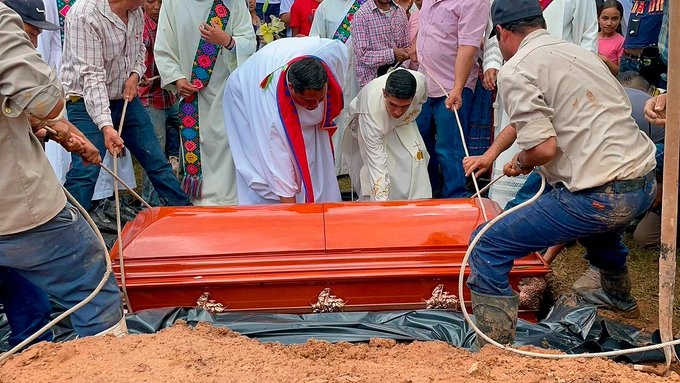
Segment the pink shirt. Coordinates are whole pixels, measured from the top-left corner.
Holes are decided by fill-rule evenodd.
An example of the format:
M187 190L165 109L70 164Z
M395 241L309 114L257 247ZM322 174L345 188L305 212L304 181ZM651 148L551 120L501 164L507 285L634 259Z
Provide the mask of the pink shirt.
M430 76L434 76L448 92L454 87L455 79L454 67L459 45L480 47L490 13L489 1L471 0L423 0L422 6L420 10L420 25L416 45L420 72L424 73L427 79L428 87L428 97L441 97L446 95ZM474 90L478 74L478 65L476 61L464 86Z
M623 54L623 45L625 38L618 33L610 37L599 37L598 53L606 57L614 64L619 65L619 61Z
M420 20L420 13L417 8L414 12L412 12L408 20L408 26L409 34L412 45L415 45L415 41L417 34L419 26ZM418 66L416 62L413 62L409 60L405 64L406 67L413 70L417 70Z

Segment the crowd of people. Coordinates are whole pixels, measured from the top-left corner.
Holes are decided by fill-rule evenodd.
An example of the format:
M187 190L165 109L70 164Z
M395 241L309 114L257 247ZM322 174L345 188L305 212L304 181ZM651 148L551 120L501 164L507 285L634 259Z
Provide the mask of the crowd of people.
M349 174L357 200L384 200L470 197L469 177L506 174L507 178L490 189L489 197L508 209L535 195L544 176L550 187L534 204L519 210L485 230L470 259L473 308L481 328L510 343L517 314L517 297L506 280L514 258L545 249L552 258L564 243L577 239L585 248L591 267L574 290L592 303L631 315L637 312L626 264L628 251L621 238L630 221L641 216L644 230L634 237L648 245L658 244L656 184L663 161L663 123L668 53L668 1L595 0L282 0L5 0L0 4L1 40L6 52L0 60L2 146L14 171L0 182L5 200L0 227L0 297L7 313L26 306L5 288L10 283L36 295L34 308L11 317L13 335L30 333L45 317L45 292L68 308L78 302L103 276L105 249L61 190L61 184L86 210L102 209L112 191L113 182L101 180L100 161L128 161L121 171L135 182L130 159L133 155L143 170L143 196L153 205L230 205L329 202L342 200L337 175ZM110 277L103 291L73 318L74 327L81 336L125 332L115 279ZM268 42L266 29L278 21L287 27ZM110 188L98 194L101 182Z

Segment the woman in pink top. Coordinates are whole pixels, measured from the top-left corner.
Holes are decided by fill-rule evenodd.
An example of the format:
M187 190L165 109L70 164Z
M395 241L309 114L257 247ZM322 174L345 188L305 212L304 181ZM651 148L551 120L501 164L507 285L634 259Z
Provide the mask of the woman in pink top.
M624 38L621 33L621 21L623 13L623 8L621 3L616 0L607 0L598 8L599 36L599 47L598 45L599 56L608 67L614 76L618 75L619 69L619 61L623 53L623 48Z

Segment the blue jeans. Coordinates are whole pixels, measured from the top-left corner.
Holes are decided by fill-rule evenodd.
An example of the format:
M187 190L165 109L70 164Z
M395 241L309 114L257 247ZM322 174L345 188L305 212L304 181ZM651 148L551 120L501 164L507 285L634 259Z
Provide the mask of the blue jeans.
M162 203L172 206L184 206L190 204L189 198L181 187L155 136L154 129L148 114L137 96L128 104L122 136L125 146L135 157L145 171L158 194ZM73 153L71 167L66 176L65 186L68 190L84 208L88 209L93 195L96 181L100 170L98 166L85 166L80 156ZM104 136L94 123L88 113L83 100L73 102L67 102L67 110L69 119L97 148L103 156L106 150L104 143ZM119 126L124 100L112 100L110 105L114 126Z
M428 169L431 185L433 190L439 189L439 173L440 169L443 180L441 187L441 198L453 198L466 197L467 193L465 185L466 179L462 165L462 161L465 155L463 144L454 113L445 106L445 96L436 98L428 98L416 120L421 135L427 149L431 156ZM463 130L466 137L468 132L467 128L470 112L472 108L473 91L465 87L462 94L463 105L458 111Z
M21 276L16 270L3 267L0 271L0 302L3 306L11 331L8 342L10 347L14 347L26 339L50 321L51 306L47 295L39 288ZM54 338L50 329L32 342L50 341Z
M541 183L541 176L535 171L534 171L528 175L525 181L522 186L517 192L514 198L506 204L505 209L506 211L530 199L535 196L540 189ZM552 190L552 186L546 183L543 193L544 195Z
M619 63L619 72L621 73L629 71L633 71L639 73L640 73L641 68L639 59L632 58L624 56L622 56Z
M73 206L67 204L57 215L45 224L20 233L0 236L0 267L14 268L20 275L52 297L55 301L68 309L85 299L97 286L105 273L107 252L87 222ZM94 335L112 327L119 322L123 314L119 290L115 277L112 272L99 293L88 303L72 314L70 318L74 331L81 337Z
M635 217L645 212L653 202L657 190L653 171L644 177L644 184L635 189L625 187L623 182L611 182L612 187L604 190L600 187L572 193L563 187L557 186L531 204L511 213L494 224L480 239L471 254L469 260L471 270L467 283L468 287L475 292L497 296L511 296L513 291L507 278L515 260L535 251L572 240L578 240L586 249L586 258L593 266L606 270L617 270L625 267L628 250L622 241L623 232L627 224ZM472 239L485 224L481 224L473 233Z
M145 107L154 127L154 132L159 144L166 154L166 158L170 155L178 156L179 146L179 134L178 103L176 103L170 108L164 109L160 109L150 106ZM143 188L142 197L153 206L160 206L161 203L155 190L151 184L147 175L143 172L142 179ZM170 153L169 150L174 150L174 154ZM177 140L171 144L170 140Z

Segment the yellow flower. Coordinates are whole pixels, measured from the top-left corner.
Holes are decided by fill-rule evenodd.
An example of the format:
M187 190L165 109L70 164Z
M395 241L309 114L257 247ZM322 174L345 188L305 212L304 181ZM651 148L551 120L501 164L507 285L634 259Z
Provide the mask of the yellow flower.
M273 41L276 35L278 35L281 31L285 30L285 24L278 18L272 15L271 19L273 20L269 23L262 23L256 32L257 36L261 36L265 43L269 43Z

